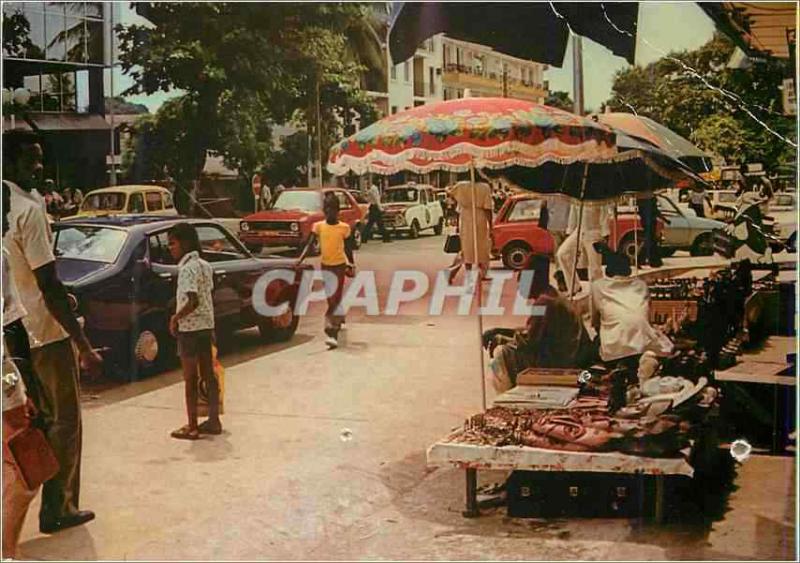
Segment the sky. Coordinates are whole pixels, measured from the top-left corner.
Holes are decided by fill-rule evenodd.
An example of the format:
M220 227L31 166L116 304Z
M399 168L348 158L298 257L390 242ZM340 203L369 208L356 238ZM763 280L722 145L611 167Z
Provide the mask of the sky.
M713 21L693 2L640 2L636 56L636 64L644 66L672 51L691 50L703 45L712 37L714 30ZM602 102L609 98L615 72L629 66L627 62L591 40L583 39L584 95L586 110L597 110ZM565 54L563 68L549 67L544 79L549 80L551 91L565 91L572 94L572 51L571 42ZM151 112L157 110L160 105L175 94L160 92L150 96L127 96L129 101L146 105ZM115 20L123 24L148 23L130 9L129 2L115 4ZM132 84L132 80L117 69L115 76L114 92L116 96Z

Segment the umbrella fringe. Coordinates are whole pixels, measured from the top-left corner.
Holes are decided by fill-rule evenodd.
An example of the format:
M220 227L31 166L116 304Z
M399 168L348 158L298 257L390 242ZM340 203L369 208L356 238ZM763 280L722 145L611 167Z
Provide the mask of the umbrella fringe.
M330 162L327 167L329 172L336 176L341 176L351 172L357 175L369 173L384 175L391 175L405 171L422 174L438 170L452 172L469 172L471 163L455 163L446 161L468 153L476 159L476 167L494 170L499 170L512 166L522 166L534 168L550 162L566 165L587 161L581 153L590 151L581 151L567 157L553 152L538 153L536 158L517 153L512 156L513 150L499 150L495 147L478 154L462 148L455 150L450 149L438 153L424 149L410 149L397 155L389 155L380 151L374 151L363 157L342 156L337 162ZM624 152L590 159L590 164L610 164L623 162L640 158L653 172L666 179L675 180L684 179L687 175L686 171L672 170L662 165L642 151L636 150L629 150ZM412 163L412 159L429 160L426 164ZM509 155L501 161L482 160L495 158Z
M384 175L390 175L403 171L422 173L438 170L457 172L469 172L471 159L461 164L447 161L466 155L472 157L479 168L501 169L513 165L536 167L549 162L567 165L588 160L593 163L608 163L624 161L638 156L625 153L618 153L615 147L602 146L594 141L575 146L574 150L559 150L555 147L548 150L548 145L554 145L561 149L566 145L561 141L554 138L534 146L514 141L491 147L481 147L468 143L460 143L439 151L422 148L410 148L396 154L390 154L375 148L364 156L356 157L348 155L333 155L327 166L328 171L334 175L341 176L351 172L357 174L374 173ZM415 160L429 161L424 164L411 162ZM502 161L491 161L505 156Z

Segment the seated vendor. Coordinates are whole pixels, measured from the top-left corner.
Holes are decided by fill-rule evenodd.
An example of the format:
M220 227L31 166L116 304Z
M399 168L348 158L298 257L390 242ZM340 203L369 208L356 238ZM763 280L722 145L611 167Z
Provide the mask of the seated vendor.
M489 377L496 392L501 393L515 387L517 375L529 367L550 368L578 368L587 367L595 361L595 350L579 315L573 308L574 303L561 296L549 283L549 262L545 260L536 264L530 295L534 300L534 307L544 307L544 314L530 316L524 329L496 329L484 332L484 344L492 358Z
M601 252L606 263L605 276L591 283L592 324L599 333L600 349L600 357L605 362L614 362L628 359L632 362L638 362L639 356L648 350L660 355L669 355L673 347L672 342L664 335L651 326L649 319L649 293L647 284L640 278L631 277L631 268L628 258L621 254L612 252L605 244L597 243L597 250Z

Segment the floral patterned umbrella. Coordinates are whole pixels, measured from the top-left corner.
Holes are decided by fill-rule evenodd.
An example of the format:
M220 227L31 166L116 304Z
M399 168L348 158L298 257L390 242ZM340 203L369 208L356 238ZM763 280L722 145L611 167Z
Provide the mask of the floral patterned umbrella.
M465 98L420 106L382 119L342 141L331 149L327 169L334 175L374 173L388 175L403 171L422 173L435 169L457 172L469 171L471 167L499 169L514 165L534 167L550 162L569 164L579 162L613 160L617 155L614 132L603 124L548 106L510 98Z

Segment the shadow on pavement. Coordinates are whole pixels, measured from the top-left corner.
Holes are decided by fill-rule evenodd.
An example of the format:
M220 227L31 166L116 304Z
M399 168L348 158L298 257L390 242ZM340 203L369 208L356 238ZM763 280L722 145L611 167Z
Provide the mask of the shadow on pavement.
M139 381L129 382L115 381L107 378L97 382L82 382L82 407L86 409L97 408L129 399L178 383L183 380L180 368L177 367ZM305 344L314 339L314 335L297 332L290 341L282 343L265 343L260 337L256 329L237 332L234 336L223 337L219 342L219 357L224 367L228 369L256 358L262 357Z
M728 497L734 489L735 468L730 456L722 457L715 471L701 476L690 487L683 483L672 489L666 522L660 525L645 519L603 518L592 519L570 518L512 518L507 516L505 504L481 509L481 518L465 519L461 513L464 508L465 488L465 471L454 468L427 468L424 452L420 451L393 462L387 462L382 466L381 479L392 492L392 504L409 520L424 520L446 528L434 537L471 536L549 540L578 540L582 542L621 542L648 545L664 549L667 559L739 559L735 553L724 553L713 550L708 540L714 522L722 520L728 509ZM478 471L479 492L482 486L505 482L509 471ZM770 525L778 523L761 522L769 533L764 537L775 538L785 531ZM777 549L773 544L767 549L773 556Z

